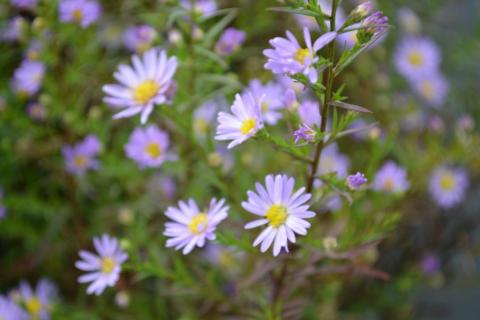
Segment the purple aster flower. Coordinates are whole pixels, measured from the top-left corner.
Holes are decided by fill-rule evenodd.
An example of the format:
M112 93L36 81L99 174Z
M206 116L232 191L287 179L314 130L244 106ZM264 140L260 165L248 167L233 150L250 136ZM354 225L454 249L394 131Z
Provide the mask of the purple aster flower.
M430 177L429 184L429 191L431 196L440 207L447 209L459 204L464 198L469 184L468 173L462 168L454 168L445 166L441 166L434 170Z
M321 118L319 105L318 102L310 100L304 100L306 101L302 102L298 108L298 114L302 123L303 123L310 127L314 127L315 126L320 127Z
M10 0L10 3L14 6L20 9L33 9L37 4L38 0Z
M429 255L424 256L421 261L421 268L424 273L428 275L434 274L435 273L439 271L440 267L440 262L436 255L431 254L427 254Z
M286 32L287 38L276 37L269 42L275 49L267 49L263 51L268 60L264 67L276 74L280 74L293 75L302 73L309 78L310 82L315 83L318 79L318 74L314 65L318 60L316 53L334 39L338 33L334 32L330 32L323 35L312 44L310 33L308 28L304 28L304 37L306 45L306 48L301 47L297 40L290 31Z
M229 27L223 32L215 46L215 50L219 55L224 56L228 55L238 50L244 42L246 38L246 34L245 32L232 27Z
M310 142L314 141L315 137L316 134L314 130L307 125L305 124L301 124L298 129L294 132L295 144L297 144L301 141L303 140L309 142Z
M297 21L301 27L306 27L310 30L314 31L318 31L319 29L318 25L314 17L302 15L294 15ZM318 0L318 5L323 13L327 15L331 14L332 5L331 1L323 0ZM335 23L338 29L345 21L346 19L345 13L342 8L338 7L335 19L336 21ZM330 24L329 21L325 21L328 28L330 28Z
M5 28L1 30L0 35L0 41L9 42L14 42L18 40L23 36L24 32L25 23L25 19L21 17L15 17L11 19L10 19L7 24Z
M337 195L339 194L335 194L333 195L332 195L327 198L326 199L324 205L326 210L327 209L329 211L337 211L341 209L342 207L342 201L341 196Z
M128 256L120 247L117 239L106 234L104 234L100 237L94 237L93 240L94 246L97 254L82 250L79 253L81 260L76 261L75 267L87 273L78 278L78 283L91 283L87 289L87 294L92 294L99 295L108 287L113 287L119 279L122 264L127 260Z
M429 129L435 132L443 132L445 129L445 124L442 118L438 115L432 115L428 120L428 125Z
M244 229L250 229L259 227L264 225L268 226L258 235L253 244L254 247L261 244L260 250L263 254L273 243L273 255L277 256L283 248L288 253L288 242L295 243L296 239L295 233L306 236L310 223L304 220L315 216L314 212L308 210L310 205L304 204L311 199L311 194L305 192L305 188L303 187L293 193L295 181L294 178L283 175L267 175L265 179L265 187L256 182L256 192L247 190L248 200L241 203L242 207L249 212L260 218L246 224Z
M189 11L193 9L194 12L199 15L205 17L209 17L213 15L215 13L217 9L217 5L215 0L195 0L193 1L194 3L192 8L192 1L190 0L180 0L180 3L182 7Z
M433 71L417 77L411 80L411 85L416 93L428 104L433 107L438 107L444 104L448 94L449 89L449 85L447 81L442 74L438 72Z
M380 34L385 31L388 27L388 17L384 16L382 12L381 13L379 10L362 21L360 25L362 28L357 31L356 37L360 43L366 43L376 36Z
M337 178L341 179L346 177L350 166L350 162L349 158L345 155L339 152L337 144L331 144L323 150L317 170L318 175L324 175L334 173L336 173Z
M283 105L290 111L296 111L300 105L297 99L297 97L295 91L292 89L286 89L282 101Z
M2 203L3 195L3 190L4 189L0 188L0 220L4 219L6 216L6 209L3 205Z
M268 82L267 84L263 85L259 79L255 79L250 81L249 85L245 93L250 92L257 101L262 100L261 106L261 110L262 116L264 120L267 124L274 125L283 117L281 111L284 107L284 104L282 98L284 94L284 90L280 84L273 82Z
M357 173L353 175L349 175L346 180L346 183L350 190L356 190L360 189L361 186L368 182L368 180L363 173L357 172Z
M40 121L45 119L46 117L46 109L44 105L39 102L30 102L27 107L27 112L32 119L35 120Z
M408 33L417 33L420 31L421 27L421 22L418 16L411 9L407 8L404 7L397 10L397 16L399 23L400 27L406 31Z
M226 105L226 101L225 101L221 98L207 101L194 111L193 116L193 125L196 135L202 139L206 138L212 127L215 122L216 116L219 109L223 109L223 106Z
M402 40L397 47L395 52L394 59L395 66L398 72L407 79L411 80L437 70L441 60L440 52L436 44L432 40L423 37L409 36Z
M83 28L87 27L94 22L100 17L101 13L101 7L97 1L93 0L61 0L59 7L59 14L61 22L74 22L78 24Z
M66 166L67 171L73 174L81 176L85 174L87 170L95 170L99 168L99 161L95 158L100 151L101 147L101 143L95 135L89 135L81 142L73 146L66 145L62 148L62 152L65 160Z
M10 299L4 296L0 295L0 314L2 318L2 320L29 320L30 318L28 314L13 301Z
M42 83L45 71L45 67L43 63L36 61L23 60L19 67L15 70L14 75L12 81L12 85L14 89L18 94L22 95L29 96L33 95L38 92Z
M155 174L150 180L148 184L148 190L152 198L158 201L158 199L165 200L166 203L174 199L177 191L177 186L175 181L172 177L159 174Z
M238 268L238 262L243 256L242 252L235 251L235 249L231 247L228 247L221 245L213 243L209 243L205 246L205 250L202 252L207 261L224 269L230 271L233 269Z
M261 111L262 100L257 101L250 92L242 95L238 94L235 96L235 100L231 108L232 114L223 112L220 112L217 119L219 124L218 125L216 133L215 140L232 140L227 147L230 149L242 143L255 135L264 126Z
M373 183L373 189L377 191L381 191L391 193L399 193L404 192L410 188L410 184L407 178L407 174L405 169L399 166L393 161L387 161L379 170L376 174Z
M176 57L172 57L168 58L165 51L153 48L145 52L142 59L137 55L133 55L132 60L133 68L123 64L118 67L118 71L114 73L114 76L120 84L112 84L103 86L103 90L108 96L103 100L114 108L125 108L115 115L114 119L129 117L141 113L141 123L145 124L155 105L166 103L168 100L167 95L167 91L172 84L172 79L177 67L177 61Z
M125 146L125 152L128 157L136 162L140 168L155 167L161 166L163 162L176 159L175 155L169 152L170 144L168 133L160 129L155 124L144 128L136 128L131 134L128 142Z
M173 221L165 223L165 230L163 234L169 238L166 243L166 247L175 247L176 251L183 248L182 252L186 255L191 252L195 246L203 247L206 241L215 239L215 232L217 225L227 217L229 208L228 206L224 206L225 201L223 198L218 202L214 197L210 202L209 206L202 211L198 207L196 203L193 199L189 199L187 203L183 201L178 201L179 208L173 207L169 207L164 214Z
M132 26L127 29L124 34L123 40L126 47L133 52L137 52L142 53L148 50L157 36L157 34L154 28L148 25L141 25L137 26Z
M49 320L50 318L50 312L54 303L57 298L57 289L55 285L50 281L45 279L41 279L38 283L36 288L34 290L27 282L21 281L19 289L20 294L22 303L27 311L30 315L32 319Z

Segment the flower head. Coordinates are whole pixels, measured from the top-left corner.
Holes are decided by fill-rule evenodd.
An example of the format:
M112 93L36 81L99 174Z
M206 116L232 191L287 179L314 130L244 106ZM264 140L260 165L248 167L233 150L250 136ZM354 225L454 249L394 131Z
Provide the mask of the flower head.
M307 125L305 124L301 124L299 128L294 132L295 144L297 144L302 140L309 142L310 142L314 141L315 137L316 134L314 130Z
M405 169L399 166L393 161L387 161L379 170L376 174L373 183L373 189L377 191L381 191L391 193L398 193L405 192L410 186Z
M21 95L31 96L38 92L42 83L45 71L45 67L43 63L36 61L24 60L19 67L15 70L12 82L12 86L17 93Z
M215 50L219 55L224 56L228 55L238 50L245 41L246 37L246 32L230 27L223 32L215 46Z
M114 76L120 84L112 84L103 86L103 90L108 96L103 100L113 107L125 109L115 115L114 119L129 117L141 113L141 123L145 124L155 105L167 102L167 92L172 84L172 79L177 67L177 61L176 57L167 58L165 51L153 48L145 52L142 60L137 54L132 57L133 68L123 64L118 67L118 71L114 73Z
M138 26L132 26L127 29L124 34L123 40L126 47L133 52L137 52L142 53L148 50L151 46L154 40L157 36L155 29L149 25L140 25Z
M165 222L165 228L164 235L171 238L167 240L166 247L175 247L176 250L182 249L183 254L187 254L191 252L195 246L203 247L206 240L215 240L215 231L218 224L227 217L229 208L228 206L224 206L225 201L222 199L218 202L214 197L210 202L209 206L202 211L198 207L196 203L193 199L189 199L187 203L183 201L178 202L179 207L169 207L164 214L174 222Z
M130 136L128 143L125 146L125 152L128 157L133 160L136 161L140 168L153 167L159 167L164 162L168 160L175 160L177 157L169 152L170 144L168 133L160 129L156 125L152 125L145 128L138 128L134 130Z
M20 16L16 16L18 17L14 17L9 20L4 28L0 29L0 41L9 42L14 42L22 38L24 34L26 23L25 19Z
M395 66L398 72L407 79L413 79L431 72L437 70L441 59L440 52L436 44L431 40L427 38L411 36L402 40L396 49L394 59Z
M321 156L317 171L318 175L324 175L334 173L336 173L337 178L344 178L347 176L350 165L350 161L347 156L339 152L337 144L331 144L324 149Z
M388 28L388 17L384 16L382 12L381 13L379 10L362 21L360 25L361 27L356 34L356 37L360 43L366 43L374 37L378 35L384 31Z
M0 314L2 318L2 320L29 320L30 318L28 314L20 307L13 301L11 299L4 296L0 295Z
M205 102L193 112L193 125L196 135L202 139L206 138L207 135L210 131L215 122L216 117L218 110L223 108L226 104L226 101L222 98L219 98L211 100Z
M36 288L34 289L26 282L21 282L19 290L21 298L21 301L26 310L30 315L32 319L50 320L50 312L53 305L57 297L57 289L55 285L51 282L45 279L41 279L38 283Z
M205 17L209 17L213 15L216 11L217 9L217 5L215 0L194 0L193 3L193 7L192 4L192 0L180 0L180 2L181 6L187 10L192 10L200 16Z
M440 207L447 209L452 207L460 203L464 199L469 183L467 172L462 168L454 168L445 166L441 166L434 170L430 177L429 184L429 191L431 196Z
M437 256L432 254L427 254L429 255L424 256L421 261L421 268L424 273L428 275L430 275L435 273L439 270L441 265L440 261Z
M369 14L372 9L373 5L371 1L367 1L358 5L350 14L350 18L357 22L364 18Z
M304 204L311 198L311 194L305 192L304 186L295 192L293 191L295 179L284 175L267 175L265 181L265 187L258 183L256 185L256 192L252 191L247 191L248 201L242 203L242 207L249 212L261 218L245 224L245 229L250 229L265 225L267 226L254 241L253 246L261 244L260 251L265 252L273 244L273 255L277 256L280 252L282 248L288 253L288 241L294 243L296 240L295 234L306 235L308 229L311 224L304 219L315 217L315 213L309 210L309 205Z
M106 234L104 234L100 237L94 237L93 239L94 247L98 254L96 254L82 250L78 253L82 260L78 260L75 264L76 268L86 272L88 272L77 279L79 283L90 283L87 289L87 294L94 294L99 295L108 287L113 287L118 280L121 270L121 265L127 260L128 256L119 246L117 239Z
M61 22L73 22L79 24L82 28L86 28L94 22L100 17L101 13L101 7L96 0L61 0L59 6L59 14Z
M319 128L321 123L321 119L320 110L318 102L317 102L310 100L305 100L299 106L297 111L301 121L303 123L310 127L312 127L316 126Z
M268 58L265 68L276 74L282 74L293 75L302 73L309 78L310 82L315 83L318 79L318 74L314 65L318 60L316 53L334 39L338 33L334 32L330 32L323 35L312 44L311 38L309 30L305 26L304 31L304 36L306 47L301 47L294 35L289 31L286 32L287 38L277 37L269 41L273 48L274 49L267 49L263 51L264 55Z
M438 72L430 72L412 79L411 84L415 92L428 104L433 107L438 107L442 105L445 101L447 97L449 89L449 85L447 81L443 75Z
M368 182L368 180L363 173L357 172L357 173L353 175L349 175L346 180L346 183L350 190L357 190L363 185Z
M66 165L66 169L71 173L81 176L85 174L87 170L96 170L99 166L99 162L95 158L100 151L101 147L101 143L95 135L88 135L83 141L79 143L74 146L65 145L62 150Z
M250 82L246 92L250 92L257 101L262 101L260 106L262 115L262 117L267 124L273 125L277 123L282 117L281 111L284 107L284 102L282 98L284 94L284 90L280 84L274 82L270 82L264 85L263 85L259 79L255 79Z
M227 147L230 149L242 143L256 134L259 130L263 128L263 119L261 115L261 108L262 100L259 101L254 98L252 94L248 93L243 95L237 94L234 102L231 108L232 114L221 112L218 115L218 125L215 138L217 140L232 140Z
M38 102L30 102L27 107L27 111L30 117L35 120L40 121L45 119L46 117L46 109L45 107L42 103Z

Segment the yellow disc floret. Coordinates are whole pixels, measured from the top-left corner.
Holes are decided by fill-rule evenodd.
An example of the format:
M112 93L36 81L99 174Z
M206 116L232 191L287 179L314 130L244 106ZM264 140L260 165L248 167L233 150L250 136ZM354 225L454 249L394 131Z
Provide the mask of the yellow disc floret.
M208 218L206 214L204 213L199 213L199 214L192 218L192 219L188 225L188 229L195 235L198 235L202 233L206 230L208 223Z
M310 50L306 48L302 49L298 49L293 58L297 61L303 64L306 57L310 56Z
M245 135L249 134L255 127L256 123L255 119L250 118L245 120L244 120L240 128L241 133Z
M145 80L137 86L134 90L133 94L134 100L138 103L143 105L149 102L152 98L156 96L160 87L155 81L151 80Z
M451 190L454 188L455 184L455 177L450 173L447 172L443 174L440 179L440 185L442 189L447 190Z
M42 309L42 304L40 300L36 296L32 296L32 297L26 300L25 302L25 306L27 310L30 314L35 316L39 314Z
M83 11L80 9L75 9L72 14L74 21L79 22L79 23L82 22L83 18Z
M76 155L74 158L74 163L77 168L84 168L87 164L88 161L86 157L82 155Z
M161 149L158 143L154 142L148 143L145 149L146 154L153 158L158 158L161 154Z
M412 51L408 56L408 60L412 66L413 65L415 67L420 67L424 62L424 58L421 52L417 51Z
M277 228L284 224L288 214L286 207L282 205L276 204L275 204L270 207L266 213L266 217L269 221L271 227Z
M114 259L110 257L105 257L101 259L101 272L105 274L109 274L113 271L116 266L116 263Z

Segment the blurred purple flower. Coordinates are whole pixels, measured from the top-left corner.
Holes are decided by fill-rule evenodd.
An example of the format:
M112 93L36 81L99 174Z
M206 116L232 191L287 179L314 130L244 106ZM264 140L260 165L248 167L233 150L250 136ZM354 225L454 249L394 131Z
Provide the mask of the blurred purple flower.
M13 301L11 299L4 296L0 295L0 314L2 318L2 320L29 320L31 319L27 313Z
M275 125L282 116L281 110L284 108L284 104L282 100L284 93L282 86L280 84L273 82L268 82L267 84L263 85L260 80L256 79L250 80L250 82L248 87L245 92L250 92L258 102L262 98L261 109L262 116L265 122L271 125Z
M79 24L83 28L87 27L94 22L100 17L101 13L101 7L96 0L61 0L59 6L59 14L61 22L74 22Z
M219 55L224 56L228 55L239 49L239 48L244 42L246 38L246 34L245 32L232 27L229 27L223 32L215 46L215 50Z
M215 122L218 111L226 107L226 101L222 98L217 98L205 102L193 112L193 126L196 134L199 138L204 140L211 129Z
M431 39L423 37L409 36L400 41L400 42L396 49L394 57L394 63L398 72L408 80L413 80L431 72L436 71L441 61L441 54L436 44Z
M463 131L469 131L474 129L475 125L475 121L472 116L468 115L463 115L457 120L456 125L457 129Z
M192 0L180 0L180 3L183 8L189 11L193 9L193 11L201 16L205 17L209 17L213 15L216 11L217 9L217 5L215 0L193 0L194 3L192 8Z
M435 273L439 271L440 267L440 262L438 258L434 255L433 254L429 254L425 256L424 256L421 261L421 268L423 272L424 273L428 275L434 274Z
M315 126L320 127L321 117L318 102L310 100L305 100L299 106L297 111L301 121L303 123L310 127L314 127Z
M415 92L426 102L433 107L439 107L444 104L449 90L449 85L447 81L442 74L438 72L433 71L426 74L417 77L411 80L411 84Z
M107 95L103 100L114 108L123 108L123 110L113 116L114 119L127 117L131 117L137 114L141 113L141 123L145 124L155 105L166 103L169 99L166 95L172 84L172 79L175 73L177 66L177 61L176 57L172 57L168 58L165 51L154 48L144 53L142 59L137 55L132 56L133 67L122 64L118 67L118 71L113 75L120 84L109 84L103 86L103 90Z
M140 25L138 26L132 26L127 29L124 34L123 40L126 47L130 50L134 52L142 53L148 50L151 46L154 40L157 36L155 29L149 25Z
M163 162L176 159L175 155L169 152L170 144L168 133L160 129L155 125L151 125L147 127L135 129L130 136L129 140L124 149L126 154L130 159L134 160L141 169L149 167L157 167L161 166Z
M295 139L294 143L297 144L302 140L309 142L314 141L315 137L316 134L314 130L307 125L305 124L301 124L297 130L293 133Z
M407 174L405 169L399 166L393 161L387 161L379 170L376 174L373 183L373 189L377 191L381 191L391 193L399 193L404 192L410 188L410 184L407 178Z
M421 27L421 22L419 18L415 13L415 12L408 8L404 7L397 10L397 15L400 26L402 28L407 32L410 33L417 33L420 31Z
M12 85L14 89L18 94L23 95L29 96L33 95L38 92L42 83L45 71L45 67L43 63L36 61L23 60L20 66L15 70L12 81Z
M81 260L76 261L75 267L87 273L78 278L78 283L91 283L87 289L87 294L94 294L99 295L108 287L113 287L116 283L118 281L121 270L121 265L127 260L128 256L120 247L117 239L106 234L104 234L100 237L93 237L93 243L98 255L87 251L81 250L79 253Z
M443 132L445 129L445 124L442 118L438 115L433 115L429 118L428 123L429 129L435 132Z
M159 199L166 200L165 202L173 200L176 194L177 186L174 178L167 176L159 174L155 174L150 180L148 184L148 190L152 198L156 201Z
M347 156L339 152L337 144L331 144L323 150L317 170L317 175L324 175L332 173L336 173L336 177L339 179L345 178L347 176L350 165L350 161Z
M276 74L280 74L293 75L301 73L308 77L311 83L317 82L318 78L318 74L314 65L318 60L317 52L333 40L334 40L337 34L336 32L330 32L323 35L312 44L311 38L309 30L305 26L304 31L304 37L306 48L301 47L296 39L290 31L286 32L287 38L277 37L271 40L270 43L275 49L265 49L263 53L268 59L267 63L264 65L265 69L270 70Z
M434 170L430 177L429 184L429 191L431 196L440 207L447 209L459 204L464 199L469 183L468 173L462 168L453 168L445 166L441 166Z
M10 0L10 3L14 6L20 9L33 9L37 4L38 0Z
M4 189L0 188L0 220L4 219L5 218L7 213L6 209L3 204L2 202L3 198L3 190Z
M0 40L6 42L13 42L18 40L22 37L25 24L25 19L22 17L18 16L18 17L11 18L7 23L6 27L0 31Z
M294 15L297 21L301 27L306 27L312 31L318 31L319 29L318 25L314 17L302 15ZM327 15L331 14L332 5L331 0L318 0L318 5L323 13ZM335 24L338 28L345 22L346 18L345 13L342 8L338 7L337 12L335 19ZM326 18L326 24L329 29L330 27L330 23Z
M46 109L44 105L39 102L33 101L35 102L30 102L27 107L27 112L32 119L34 120L41 121L45 119L46 117Z
M357 190L363 185L368 182L368 180L363 173L357 172L357 173L353 175L349 175L346 179L346 183L350 190Z
M62 148L62 152L65 160L66 166L67 171L73 174L81 176L85 174L87 170L95 170L99 168L99 161L95 159L101 148L101 143L95 135L89 135L81 142L73 146L66 145Z
M25 307L27 311L30 315L32 319L46 320L50 320L50 312L54 303L57 298L57 289L55 285L50 281L45 279L41 279L38 283L36 288L34 289L26 282L22 281L20 284L19 290L22 303Z

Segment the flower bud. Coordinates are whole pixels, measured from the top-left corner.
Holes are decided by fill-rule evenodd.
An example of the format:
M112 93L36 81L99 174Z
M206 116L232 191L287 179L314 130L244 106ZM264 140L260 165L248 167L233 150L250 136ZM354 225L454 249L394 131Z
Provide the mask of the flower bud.
M359 22L363 19L369 14L371 10L373 5L372 5L371 1L367 1L357 6L350 14L350 18L354 24L355 23Z

